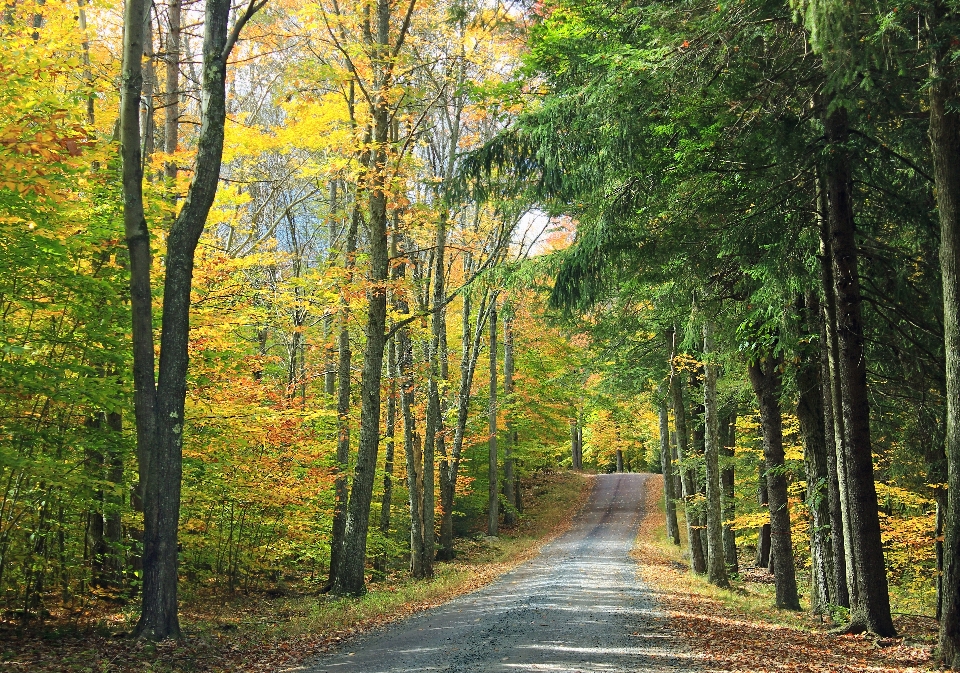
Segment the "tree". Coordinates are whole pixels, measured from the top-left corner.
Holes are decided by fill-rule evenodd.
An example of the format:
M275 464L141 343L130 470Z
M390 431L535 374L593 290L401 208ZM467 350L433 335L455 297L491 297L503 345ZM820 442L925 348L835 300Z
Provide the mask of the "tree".
M228 24L231 3L221 0L208 0L205 11L202 86L204 103L194 176L182 208L171 227L167 242L159 365L155 369L151 269L151 241L144 210L140 118L141 91L143 84L142 60L147 4L141 0L130 0L124 10L123 81L120 124L123 166L124 226L130 257L130 289L133 318L134 378L139 473L144 495L144 536L142 609L136 632L155 641L180 635L177 604L177 541L182 467L181 462L188 353L190 298L195 251L215 197L222 158L226 109L226 62L244 24L264 5L251 0L232 28Z

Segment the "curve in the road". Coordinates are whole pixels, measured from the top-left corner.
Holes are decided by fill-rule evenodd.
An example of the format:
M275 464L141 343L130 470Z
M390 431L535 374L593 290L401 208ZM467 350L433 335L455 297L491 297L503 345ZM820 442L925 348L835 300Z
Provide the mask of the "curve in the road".
M667 619L657 611L651 590L640 582L630 552L639 526L647 474L598 475L589 501L575 519L570 530L543 548L541 554L476 592L457 598L439 607L352 640L341 649L294 670L306 673L402 673L422 671L469 673L532 671L576 672L653 673L696 670L694 661L668 628Z

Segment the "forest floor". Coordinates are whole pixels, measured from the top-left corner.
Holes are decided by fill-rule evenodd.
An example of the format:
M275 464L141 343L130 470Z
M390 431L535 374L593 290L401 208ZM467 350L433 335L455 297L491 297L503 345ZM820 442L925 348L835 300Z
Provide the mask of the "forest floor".
M132 605L124 606L104 600L91 602L81 609L55 610L44 624L23 625L0 618L0 673L121 673L147 671L159 673L220 673L273 671L291 666L329 650L351 636L445 602L454 597L475 590L538 553L540 546L565 531L590 491L591 478L570 473L537 474L525 489L525 512L515 530L505 531L497 542L478 537L457 539L457 561L437 565L435 578L428 582L413 582L400 570L369 586L369 592L361 599L340 599L289 589L288 595L272 597L266 593L200 593L189 589L181 603L181 624L185 639L154 644L129 637L135 618Z
M911 673L936 669L932 659L937 622L926 617L895 616L894 621L899 637L882 639L872 635L834 635L827 632L837 625L809 613L774 609L773 578L765 569L744 569L732 583L732 590L720 590L708 584L705 578L692 574L677 548L666 537L662 498L662 478L648 480L646 515L642 522L633 554L639 564L639 576L656 592L658 604L669 616L671 629L682 636L704 672L765 673L785 672L796 673Z

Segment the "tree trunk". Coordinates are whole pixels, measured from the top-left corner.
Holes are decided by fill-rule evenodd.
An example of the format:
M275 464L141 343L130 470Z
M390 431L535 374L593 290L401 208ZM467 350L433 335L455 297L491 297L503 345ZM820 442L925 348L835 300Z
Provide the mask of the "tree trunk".
M488 535L497 537L499 515L498 511L499 499L497 451L497 365L498 361L497 344L497 311L494 304L490 312L490 334L489 339L490 361L489 404L488 408L489 440L488 478L489 482L488 501Z
M735 518L735 476L732 461L735 452L736 436L736 423L737 413L735 405L721 424L721 442L720 453L727 461L721 470L721 481L723 509L723 542L725 562L730 573L737 573L739 569L736 541L736 532L733 527L732 523Z
M723 549L721 490L719 462L719 424L716 389L717 381L717 365L711 361L714 354L714 345L711 325L708 321L703 328L705 365L704 380L704 406L706 498L707 562L708 581L717 586L724 587L729 586Z
M776 592L776 606L785 609L800 609L796 582L786 478L784 471L784 454L782 434L782 418L779 400L780 394L780 367L783 361L778 358L768 357L761 363L751 363L748 368L750 377L760 407L768 495L771 524L770 533Z
M658 405L661 463L664 480L664 495L667 531L668 536L677 546L681 543L677 518L673 475L674 469L669 438L669 418L667 400L662 384L660 391L662 397Z
M337 429L336 478L334 484L334 505L330 549L330 564L327 588L332 588L335 583L341 564L346 523L346 510L349 497L347 475L351 444L350 422L351 394L352 384L351 375L352 355L349 326L349 302L348 298L356 263L356 249L361 217L356 203L345 243L344 256L345 279L340 293L338 318L339 326L338 332L337 397ZM402 267L398 267L397 276L402 277Z
M486 299L482 298L478 309L477 322L471 331L471 314L472 296L468 289L463 298L461 357L460 368L461 372L459 389L457 399L457 420L454 432L454 442L449 462L441 458L440 468L441 500L442 511L440 545L437 556L438 560L452 560L455 554L453 544L453 508L455 497L456 484L472 393L473 379L479 356L482 337L488 313ZM464 265L466 270L472 270L472 264L468 253Z
M944 664L960 671L960 113L957 108L958 97L957 70L952 60L956 16L949 12L945 2L935 2L928 19L932 34L930 72L930 124L929 129L937 205L941 228L940 263L942 276L946 365L946 431L947 489L943 528L944 533L941 616L938 642L940 656Z
M164 127L164 152L168 155L173 155L178 149L179 140L180 94L180 84L179 80L180 68L181 20L181 0L167 0L167 14L168 18L165 63ZM178 168L176 160L168 156L164 169L168 192L175 197L174 191Z
M397 382L398 378L396 348L396 338L392 338L388 344L387 365L390 379L387 406L385 446L385 458L379 529L382 535L386 538L390 532L392 499L393 495L393 482L397 402ZM380 573L385 573L387 569L387 556L385 552L377 561L376 568Z
M504 461L504 495L506 506L504 513L504 525L509 528L516 524L516 505L514 459L513 455L515 434L511 419L511 409L513 402L514 385L513 381L514 365L514 346L512 314L507 307L504 318L504 399L507 410L506 421L506 435Z
M696 520L692 510L692 503L697 494L696 478L693 469L687 465L680 468L681 474L682 494L685 505L685 516L691 567L698 574L706 574L706 562L699 532L696 526ZM671 375L671 389L673 398L678 454L678 458L681 464L689 459L687 418L680 373L673 371Z
M818 209L820 224L820 267L822 290L824 298L821 323L821 364L824 406L825 438L827 443L832 546L834 555L834 582L836 589L835 604L847 608L850 604L850 592L853 587L853 565L850 553L852 534L849 525L849 507L844 450L844 435L838 361L839 357L836 328L836 304L830 248L826 193L822 186L822 181L818 181Z
M842 407L845 435L843 450L846 465L854 577L855 591L851 593L850 631L869 630L883 636L895 636L890 609L873 470L863 327L852 199L852 182L849 152L846 148L849 136L846 110L841 107L828 114L825 120L829 157L824 173L828 202L830 237L836 301Z
M836 594L829 501L829 479L822 391L820 376L820 350L808 347L800 355L797 373L798 401L797 414L803 440L806 483L806 503L810 515L811 575L811 608L815 614L822 614L833 601ZM819 334L820 308L815 296L810 292L800 308L805 313L808 334Z
M144 0L129 0L125 6L121 114L120 122L123 166L124 224L130 259L134 349L134 378L140 484L145 484L142 610L136 633L154 640L180 636L177 608L177 531L179 520L182 439L188 358L189 314L194 254L217 189L224 140L226 60L229 54L228 25L230 3L225 0L208 0L205 8L201 121L194 175L183 208L172 224L167 241L158 380L155 385L150 271L151 249L143 206L139 111L143 78L142 59L147 6ZM245 16L249 17L257 9L251 6ZM237 21L236 30L241 28L245 20Z

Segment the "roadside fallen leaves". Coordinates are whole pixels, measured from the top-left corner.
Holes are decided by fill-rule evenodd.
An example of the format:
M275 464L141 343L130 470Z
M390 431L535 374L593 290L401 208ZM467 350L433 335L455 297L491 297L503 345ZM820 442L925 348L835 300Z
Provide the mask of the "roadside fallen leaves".
M915 673L932 670L930 636L936 622L913 618L894 619L900 637L883 639L867 634L857 636L828 634L829 623L821 624L818 617L777 611L771 604L767 615L752 614L727 601L709 595L719 591L708 587L702 579L692 576L686 567L657 544L665 519L658 502L662 497L662 480L650 479L644 517L634 552L642 579L653 589L660 607L668 613L672 631L680 633L704 672L747 673L876 673ZM752 582L745 582L737 588L742 592L767 580L762 570Z

